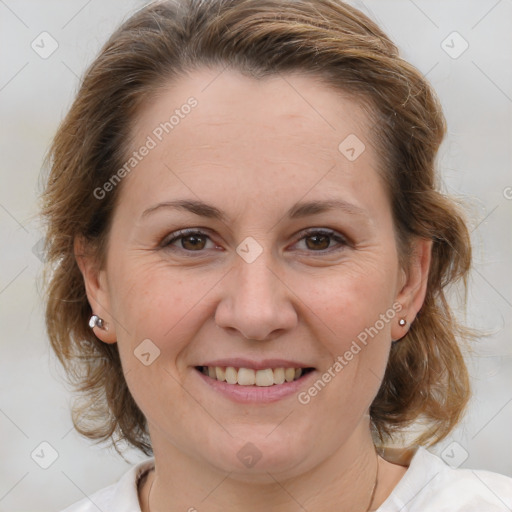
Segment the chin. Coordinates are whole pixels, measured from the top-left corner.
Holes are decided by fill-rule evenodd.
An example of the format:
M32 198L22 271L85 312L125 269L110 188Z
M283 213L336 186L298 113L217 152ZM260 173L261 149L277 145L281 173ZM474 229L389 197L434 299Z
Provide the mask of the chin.
M296 441L292 444L290 435L284 432L280 435L275 431L269 434L272 430L266 429L265 434L256 435L253 428L248 435L228 437L229 446L222 446L216 445L217 453L211 455L209 462L221 471L230 473L230 478L240 481L244 481L252 483L267 483L276 481L271 477L280 474L281 478L290 477L296 475L305 462L305 443L296 437Z

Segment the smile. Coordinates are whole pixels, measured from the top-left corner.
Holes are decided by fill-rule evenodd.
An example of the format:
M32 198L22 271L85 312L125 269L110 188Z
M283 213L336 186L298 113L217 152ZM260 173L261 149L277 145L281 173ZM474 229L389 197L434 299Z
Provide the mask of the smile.
M226 367L216 366L198 366L196 369L211 378L218 381L233 385L246 386L268 387L298 380L301 376L313 370L313 368L286 368L280 367L255 370L251 368L245 368L243 367L237 368L230 366Z

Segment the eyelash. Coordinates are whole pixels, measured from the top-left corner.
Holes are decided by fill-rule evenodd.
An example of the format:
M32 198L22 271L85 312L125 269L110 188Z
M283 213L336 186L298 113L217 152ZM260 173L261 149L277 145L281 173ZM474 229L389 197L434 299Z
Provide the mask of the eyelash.
M310 250L306 252L325 254L338 251L350 245L347 239L331 229L309 228L301 233L301 238L297 241L301 241L307 238L315 235L326 236L331 238L340 244L340 247L333 249L330 248L321 250ZM182 251L192 255L197 252L200 257L206 249L194 251L185 249L181 247L172 247L173 243L189 236L199 235L200 236L206 237L211 240L211 237L206 233L198 229L193 228L176 231L167 237L161 244L164 249Z

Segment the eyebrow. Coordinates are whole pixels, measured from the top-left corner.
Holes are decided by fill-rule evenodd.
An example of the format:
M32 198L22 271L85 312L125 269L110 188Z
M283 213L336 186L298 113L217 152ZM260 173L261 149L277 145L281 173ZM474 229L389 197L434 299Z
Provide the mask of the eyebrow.
M336 209L341 210L347 214L367 217L368 215L364 209L351 203L338 199L332 199L330 200L321 200L298 203L292 206L287 213L288 218L292 219L296 219L322 213ZM228 220L226 214L216 207L198 200L176 200L159 203L147 209L142 213L141 217L144 218L162 209L170 209L187 211L199 216L219 220L226 223Z

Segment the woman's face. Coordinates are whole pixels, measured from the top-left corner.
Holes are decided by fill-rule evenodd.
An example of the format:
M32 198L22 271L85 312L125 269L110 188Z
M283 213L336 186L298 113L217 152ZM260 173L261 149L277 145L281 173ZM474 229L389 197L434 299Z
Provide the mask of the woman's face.
M148 421L155 454L179 452L202 464L242 478L270 472L284 476L303 473L327 458L348 441L369 435L367 411L382 381L392 339L400 338L407 331L398 325L399 318L413 319L421 302L421 275L413 282L399 266L389 199L377 170L377 156L369 138L369 121L359 106L310 77L291 75L255 80L231 71L199 70L163 91L142 113L134 126L136 159L129 163L111 228L106 265L94 279L86 278L91 305L110 324L107 332L95 330L105 342L117 342L129 390ZM223 383L200 372L202 366L221 367L247 368L239 373L228 369L229 379L255 379L263 386ZM314 368L295 381L281 384L283 372L274 368Z

